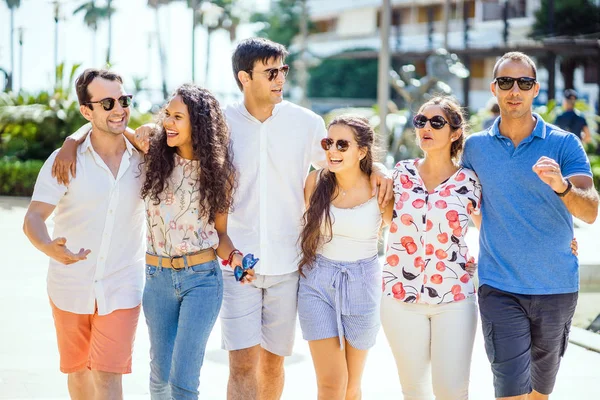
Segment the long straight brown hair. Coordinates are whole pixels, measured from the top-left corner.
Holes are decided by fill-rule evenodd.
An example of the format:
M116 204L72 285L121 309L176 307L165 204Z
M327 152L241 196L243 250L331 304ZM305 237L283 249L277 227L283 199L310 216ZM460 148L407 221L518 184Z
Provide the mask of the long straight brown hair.
M330 213L330 205L339 192L335 173L328 170L321 170L315 189L309 200L309 204L303 216L303 228L299 238L301 251L301 256L298 268L301 273L304 267L309 267L315 261L317 250L332 239L332 223ZM344 125L350 128L359 147L367 150L367 154L359 163L361 171L370 176L373 166L373 159L372 150L374 139L374 132L366 118L350 115L343 115L335 118L329 125L328 129L334 125ZM324 225L325 231L321 230Z

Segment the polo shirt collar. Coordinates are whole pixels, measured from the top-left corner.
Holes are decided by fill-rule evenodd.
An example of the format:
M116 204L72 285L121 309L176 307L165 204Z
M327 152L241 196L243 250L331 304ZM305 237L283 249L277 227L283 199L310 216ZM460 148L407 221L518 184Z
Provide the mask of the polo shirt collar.
M532 113L533 117L536 119L536 123L532 132L530 136L536 136L542 139L546 138L547 125L543 119L540 115L536 113ZM489 130L490 135L500 137L505 137L500 133L499 126L502 117L498 117L495 121L491 128Z

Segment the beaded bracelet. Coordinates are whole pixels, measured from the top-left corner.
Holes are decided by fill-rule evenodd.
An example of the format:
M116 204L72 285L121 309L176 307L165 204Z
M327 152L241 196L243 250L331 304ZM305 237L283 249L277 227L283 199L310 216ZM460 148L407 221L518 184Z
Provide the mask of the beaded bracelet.
M222 260L222 265L226 266L231 264L233 256L236 254L238 254L243 257L243 253L237 249L233 249L235 250L232 250L227 260Z

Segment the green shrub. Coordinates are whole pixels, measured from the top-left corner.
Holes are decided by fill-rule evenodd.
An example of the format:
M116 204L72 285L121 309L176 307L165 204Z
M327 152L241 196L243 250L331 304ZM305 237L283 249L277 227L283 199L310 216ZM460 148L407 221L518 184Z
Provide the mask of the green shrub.
M37 160L30 160L26 161L12 160L5 158L0 160L0 195L25 196L31 196L36 180L38 174L43 164L43 161Z

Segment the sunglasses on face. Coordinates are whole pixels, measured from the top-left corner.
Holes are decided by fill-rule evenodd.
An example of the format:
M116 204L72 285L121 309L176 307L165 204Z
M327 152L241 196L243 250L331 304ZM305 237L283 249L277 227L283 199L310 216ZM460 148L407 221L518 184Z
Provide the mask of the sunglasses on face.
M429 121L432 128L438 130L442 129L445 125L450 123L441 115L436 115L428 119L424 114L417 114L413 119L413 124L416 128L421 129L425 127L428 121Z
M260 73L267 74L268 81L272 81L277 78L277 77L280 72L282 73L284 77L286 77L289 71L289 66L287 65L283 65L282 67L278 68L273 68L267 69L264 71L255 71L251 70L246 72L249 72Z
M105 111L109 111L113 109L117 100L122 108L126 108L130 106L132 101L132 95L123 95L117 99L111 98L107 98L97 101L89 102L85 103L86 105L93 104L100 104Z
M348 150L350 146L350 142L347 140L343 139L339 139L336 141L330 138L325 138L321 140L321 147L326 151L330 150L333 145L335 144L336 149L341 152L344 152Z
M498 87L502 90L509 90L513 88L515 81L516 81L518 86L521 90L526 91L531 90L536 82L536 78L524 77L517 78L507 77L497 77L494 82L498 84Z

